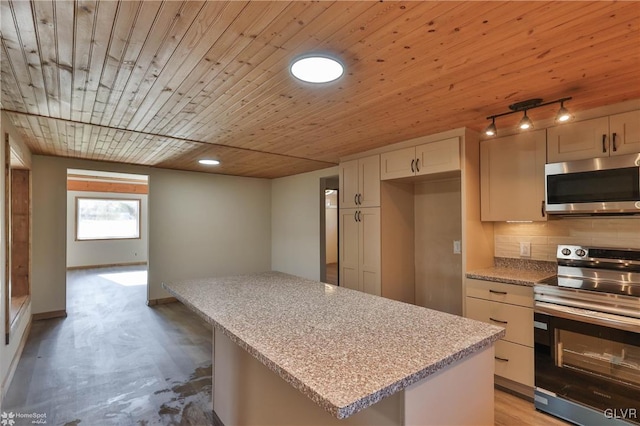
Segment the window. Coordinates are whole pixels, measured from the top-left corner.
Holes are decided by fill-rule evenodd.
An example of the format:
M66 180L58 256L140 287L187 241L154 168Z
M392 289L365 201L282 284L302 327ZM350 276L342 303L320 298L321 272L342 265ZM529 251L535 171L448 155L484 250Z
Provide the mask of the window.
M86 198L76 197L76 240L128 239L140 238L140 199L118 199L96 198Z

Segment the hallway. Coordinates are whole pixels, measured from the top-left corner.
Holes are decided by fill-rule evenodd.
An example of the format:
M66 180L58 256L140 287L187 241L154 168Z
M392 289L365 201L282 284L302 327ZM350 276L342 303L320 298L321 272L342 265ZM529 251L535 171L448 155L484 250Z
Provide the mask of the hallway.
M146 266L68 271L67 277L67 318L38 321L34 321L22 356L2 407L3 412L44 414L47 425L199 425L212 423L210 407L211 389L211 327L179 303L147 307L146 299ZM32 419L16 418L15 426L32 424Z

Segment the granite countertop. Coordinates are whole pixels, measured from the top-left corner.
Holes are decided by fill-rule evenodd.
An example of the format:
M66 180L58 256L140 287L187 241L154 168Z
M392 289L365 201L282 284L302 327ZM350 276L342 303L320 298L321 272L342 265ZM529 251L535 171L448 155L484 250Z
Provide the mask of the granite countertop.
M550 262L526 260L502 258L495 258L495 266L488 268L471 271L466 273L466 277L475 279L512 284L527 286L532 286L536 283L546 278L556 275L557 263Z
M448 314L278 272L268 272L258 274L163 283L164 288L289 383L337 418L345 418L468 356L489 346L506 334L503 328Z

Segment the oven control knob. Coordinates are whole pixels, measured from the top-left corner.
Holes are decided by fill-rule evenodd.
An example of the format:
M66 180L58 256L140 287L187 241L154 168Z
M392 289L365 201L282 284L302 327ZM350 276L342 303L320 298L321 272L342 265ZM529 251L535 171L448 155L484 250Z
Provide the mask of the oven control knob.
M584 257L586 255L586 251L582 249L577 249L575 253L576 253L576 255L580 257Z
M566 256L570 255L571 254L571 250L567 248L563 248L565 249L562 249L561 253Z

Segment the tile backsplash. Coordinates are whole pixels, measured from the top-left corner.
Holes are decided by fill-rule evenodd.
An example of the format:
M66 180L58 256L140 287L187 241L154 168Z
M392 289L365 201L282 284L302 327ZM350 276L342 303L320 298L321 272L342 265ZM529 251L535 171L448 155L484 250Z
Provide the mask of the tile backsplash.
M555 261L557 244L571 244L604 247L619 247L640 249L640 217L636 216L615 218L601 217L567 218L551 219L546 222L522 223L506 223L502 222L494 224L495 256L507 258L525 258L519 255L520 242L528 242L531 246L531 256L526 258L534 260Z

